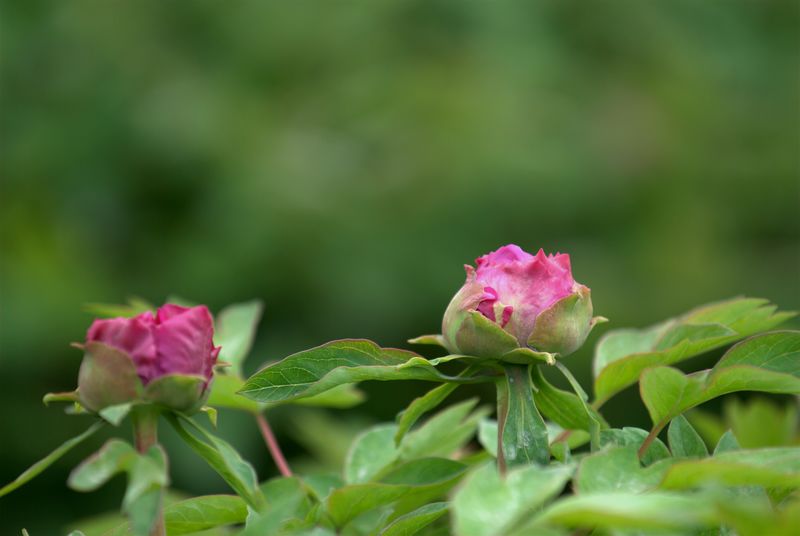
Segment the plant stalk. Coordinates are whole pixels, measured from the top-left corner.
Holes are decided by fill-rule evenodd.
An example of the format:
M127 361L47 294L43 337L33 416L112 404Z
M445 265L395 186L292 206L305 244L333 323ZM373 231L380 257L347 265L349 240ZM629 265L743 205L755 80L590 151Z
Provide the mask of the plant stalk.
M159 410L151 405L146 405L133 408L131 415L134 432L134 440L137 451L142 454L146 453L151 447L158 444L157 430L158 426ZM166 532L163 513L163 506L159 498L158 513L150 532L150 536L166 536Z
M509 395L505 375L502 378L496 381L497 397L497 459L498 471L501 476L505 476L507 470L507 466L503 446L503 434L508 413L509 401Z
M292 476L292 472L286 460L266 418L261 413L257 413L255 416L266 445L282 476L287 477Z

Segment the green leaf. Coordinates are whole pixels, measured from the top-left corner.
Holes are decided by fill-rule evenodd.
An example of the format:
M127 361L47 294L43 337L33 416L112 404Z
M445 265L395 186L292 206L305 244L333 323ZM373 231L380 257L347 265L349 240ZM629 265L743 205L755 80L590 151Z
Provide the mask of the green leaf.
M244 380L237 376L229 374L226 372L221 372L215 374L211 387L211 392L207 404L213 407L220 407L253 413L259 413L267 406L253 401L237 393L244 385Z
M263 302L258 300L229 305L220 311L215 317L214 344L221 347L219 360L231 364L231 373L240 377L242 370L242 365L248 354L255 338L257 327L263 313Z
M677 458L708 457L708 450L705 443L697 432L682 414L672 419L668 432L668 438L669 444L673 457Z
M800 331L781 331L754 336L732 347L722 358L712 370L685 375L679 370L669 367L656 367L643 372L640 382L640 391L655 426L661 426L676 416L691 408L721 395L744 390L777 393L800 394Z
M399 447L399 454L401 459L408 460L420 457L446 457L462 447L474 436L479 422L491 412L488 408L479 409L470 414L478 399L470 399L449 407L427 420L422 426L406 435Z
M448 509L448 503L444 502L437 502L428 504L417 509L396 519L380 532L380 536L412 536L447 513Z
M741 448L737 439L731 430L728 430L722 435L717 444L713 452L714 456L727 452L736 451Z
M239 536L257 536L282 533L282 529L293 520L301 524L312 508L312 504L309 498L307 489L299 478L291 477L283 477L270 480L261 485L261 489L268 501L268 506L263 512L249 515L247 522L247 529Z
M325 502L327 510L336 526L340 527L361 514L378 507L394 503L404 499L409 500L409 511L443 495L455 484L465 471L468 466L452 460L440 458L424 458L407 462L397 467L381 478L379 482L352 484L334 490L330 493Z
M648 436L648 431L633 427L624 427L621 429L609 429L600 431L600 448L610 445L623 446L634 445L638 450ZM670 457L670 453L666 446L662 441L656 438L652 442L640 460L646 466L650 465L660 460Z
M668 489L683 489L696 487L703 484L712 482L729 486L744 486L759 485L767 487L800 487L800 448L785 447L748 450L740 450L717 453L711 458L682 461L671 466L661 483L661 487Z
M792 445L797 442L800 423L798 416L798 405L794 403L781 404L767 398L757 397L744 401L734 397L729 397L725 402L723 413L743 448L757 448Z
M398 425L397 433L395 437L395 442L399 444L403 437L422 415L440 405L458 386L458 384L452 383L445 383L431 390L423 396L417 398L403 411L399 413L397 417ZM472 373L476 369L471 366L465 369L459 376L466 376Z
M635 383L645 369L656 366L671 365L708 351L734 342L752 334L771 329L795 315L787 312L775 313L775 306L769 305L767 300L739 298L700 307L682 316L643 330L628 329L611 331L601 338L596 349L594 362L596 402L601 404L626 387Z
M428 360L410 351L382 348L370 341L353 339L336 341L292 355L261 370L249 378L239 392L250 399L267 403L284 402L313 396L343 384L371 380L412 380L471 382L468 378L449 377L437 371L435 365L458 357L457 356Z
M240 497L232 495L208 495L188 499L169 505L164 508L165 523L168 534L173 535L188 534L217 527L243 523L247 515L247 509L246 504Z
M91 436L105 425L103 422L96 422L81 434L65 442L45 457L34 464L13 481L0 489L0 497L1 497L15 490L28 482L37 476L73 448Z
M478 441L487 453L488 452L492 457L497 457L498 435L498 426L497 421L490 419L484 419L479 423L478 432Z
M376 475L396 461L399 456L399 452L394 442L397 426L393 424L380 424L369 429L359 435L354 441L346 457L344 469L344 478L347 483L360 483L369 481Z
M77 491L91 491L97 489L118 473L124 472L128 473L128 483L122 505L124 512L128 513L133 534L148 535L156 518L160 501L162 488L169 482L166 472L166 458L162 448L157 445L152 446L145 454L140 454L129 444L116 439L111 439L96 453L80 464L70 475L68 485Z
M340 409L346 409L362 403L366 398L365 393L352 384L342 384L314 396L295 400L292 404L313 407L324 407Z
M545 465L549 462L550 456L547 428L535 405L528 366L506 364L505 368L506 372L506 381L497 383L498 388L499 428L502 432L502 448L505 461L508 467L534 462Z
M257 511L261 511L265 506L265 500L258 486L256 474L252 466L241 457L232 446L223 440L211 434L188 418L175 414L166 414L167 420L186 443L214 469L248 505ZM187 425L204 437L205 441L198 438L187 429Z
M587 493L597 493L619 491L642 492L657 486L661 479L665 470L672 460L666 460L642 469L637 453L637 447L633 445L611 447L584 457L581 461L575 481L577 491L582 494Z
M641 494L622 491L576 495L561 500L547 507L528 527L532 532L538 526L550 524L591 529L595 527L644 530L648 529L685 531L706 527L716 523L715 508L711 502L700 500L690 495L667 492L652 492Z
M546 418L556 423L564 429L591 431L591 422L585 408L584 404L576 394L556 388L545 379L539 367L532 367L532 381L536 391L535 397L537 407ZM590 409L592 415L602 427L608 427L604 419L595 411Z
M97 413L105 420L115 426L118 426L128 414L133 406L131 402L127 403L105 407Z
M534 514L542 505L559 494L572 475L574 469L570 466L556 465L545 468L534 466L521 467L508 472L504 479L500 476L494 463L489 463L472 471L457 489L452 499L452 520L455 533L461 536L485 536L505 534Z
M88 303L84 304L83 309L86 312L94 316L110 318L115 317L132 317L148 311L155 311L155 306L140 298L136 297L130 297L127 304Z

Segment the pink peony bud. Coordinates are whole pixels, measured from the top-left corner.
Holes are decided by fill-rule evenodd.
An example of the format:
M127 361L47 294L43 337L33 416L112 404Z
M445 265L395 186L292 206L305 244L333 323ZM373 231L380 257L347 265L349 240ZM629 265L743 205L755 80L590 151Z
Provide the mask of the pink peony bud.
M541 249L536 255L531 255L515 245L507 245L476 260L477 270L466 265L467 281L448 306L443 322L443 335L445 343L451 352L500 359L507 353L514 361L525 360L519 349L530 349L538 352L567 355L581 346L596 320L592 319L592 309L589 288L575 282L571 273L570 260L567 254L546 255Z
M166 303L154 314L148 311L130 319L124 317L95 320L88 330L85 347L86 353L79 378L79 393L84 405L95 411L107 406L131 401L138 398L163 404L177 409L186 410L202 399L213 376L213 370L220 348L213 345L213 319L206 306L188 308Z

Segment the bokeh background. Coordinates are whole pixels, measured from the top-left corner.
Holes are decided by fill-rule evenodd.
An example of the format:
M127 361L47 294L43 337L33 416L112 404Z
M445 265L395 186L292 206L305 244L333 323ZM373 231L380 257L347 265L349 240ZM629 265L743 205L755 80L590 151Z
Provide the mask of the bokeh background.
M800 309L800 15L796 1L583 1L497 2L448 0L352 2L2 1L0 159L0 482L6 482L88 423L40 403L43 392L72 389L81 355L67 343L81 340L92 317L81 310L84 302L120 302L133 295L159 303L171 294L206 303L213 309L251 298L263 299L267 308L247 371L296 351L340 337L367 337L386 345L404 345L405 338L438 330L442 311L463 280L462 264L505 243L571 253L576 279L592 287L596 312L612 318L569 363L588 382L592 342L607 328L646 325L701 303L738 295L767 297L784 309ZM390 419L426 385L383 383L363 386L371 402L342 411L280 410L271 418L295 465L336 465L350 436L361 424ZM27 486L0 501L0 527L5 535L27 525L32 535L60 533L71 520L118 507L124 479L97 493L82 496L64 486L69 469L101 443L95 437ZM225 492L224 484L166 431L176 487L192 493ZM276 473L252 423L239 415L222 412L219 430L255 464L262 479ZM647 423L634 389L608 406L612 422Z

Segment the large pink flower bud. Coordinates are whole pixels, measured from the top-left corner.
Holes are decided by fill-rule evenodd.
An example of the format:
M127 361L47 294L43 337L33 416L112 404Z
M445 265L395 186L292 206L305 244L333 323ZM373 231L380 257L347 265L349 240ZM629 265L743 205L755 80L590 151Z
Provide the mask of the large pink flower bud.
M131 318L96 319L88 330L85 347L86 352L79 376L79 395L82 403L91 410L97 411L108 406L139 400L161 404L172 409L187 411L200 406L208 393L208 387L213 375L213 370L220 348L213 345L213 319L206 306L188 308L167 303L154 314L147 312Z
M477 269L466 265L467 281L448 306L443 322L443 340L451 352L516 362L527 362L531 356L529 350L543 354L567 355L579 348L598 319L593 319L589 288L574 281L572 276L569 256L565 254L547 255L541 250L533 256L515 245L507 245L476 260Z

